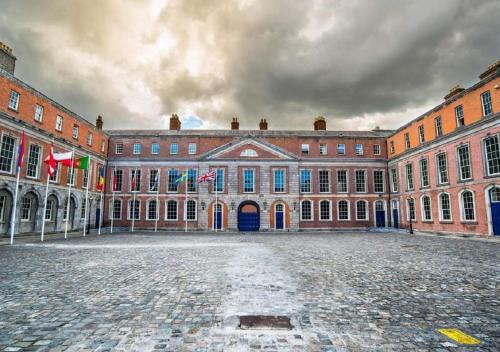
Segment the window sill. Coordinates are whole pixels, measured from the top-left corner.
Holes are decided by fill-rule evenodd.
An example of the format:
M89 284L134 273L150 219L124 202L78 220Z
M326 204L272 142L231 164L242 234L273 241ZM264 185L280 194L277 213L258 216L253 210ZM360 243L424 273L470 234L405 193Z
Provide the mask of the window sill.
M478 222L475 220L461 220L460 223L466 225L478 225Z
M422 220L422 223L427 224L431 224L435 222L432 220Z
M455 223L451 220L440 220L439 223L444 224L452 224Z
M17 108L18 109L11 108L13 107L8 107L9 110L14 112L19 113L19 109Z
M435 186L439 187L443 187L448 186L451 184L448 182L444 183L440 183Z
M457 179L457 183L465 183L470 182L474 180L473 178L468 178L470 179L458 180Z

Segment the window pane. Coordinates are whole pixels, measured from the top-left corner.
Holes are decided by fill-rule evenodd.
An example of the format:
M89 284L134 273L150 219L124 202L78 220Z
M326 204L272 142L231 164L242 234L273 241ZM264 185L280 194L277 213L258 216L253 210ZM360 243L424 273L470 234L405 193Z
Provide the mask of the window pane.
M495 175L500 173L500 152L499 139L498 135L489 137L484 140L485 155L487 164L487 174L491 176L491 175Z
M342 193L347 193L348 191L347 171L345 170L337 170L337 192Z
M0 171L8 172L12 172L12 168L14 156L15 142L16 142L14 138L10 136L5 135L2 137L2 141L0 155Z
M323 193L327 193L330 192L330 174L329 170L320 170L319 173L319 192Z
M465 146L462 146L457 149L458 153L459 173L460 180L466 180L472 178L470 160L469 150L469 146L467 145L463 145Z
M309 170L301 170L300 175L300 184L301 192L306 193L312 192L311 191L311 171Z
M311 220L312 218L312 205L310 201L303 201L301 204L301 216L302 220Z

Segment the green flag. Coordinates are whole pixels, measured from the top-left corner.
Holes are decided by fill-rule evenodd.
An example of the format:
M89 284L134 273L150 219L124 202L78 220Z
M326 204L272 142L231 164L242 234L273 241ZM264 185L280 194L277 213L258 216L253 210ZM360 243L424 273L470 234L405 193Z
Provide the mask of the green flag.
M89 166L89 156L84 156L86 157L82 157L74 161L73 167L75 168L88 170Z
M178 183L183 182L187 180L188 176L187 172L184 172L180 177L175 180L175 183Z

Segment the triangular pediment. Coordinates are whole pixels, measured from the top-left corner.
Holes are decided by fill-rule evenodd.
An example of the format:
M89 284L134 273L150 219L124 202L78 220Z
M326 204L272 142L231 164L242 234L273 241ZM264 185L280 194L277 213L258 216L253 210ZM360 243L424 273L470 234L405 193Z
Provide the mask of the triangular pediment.
M257 160L296 160L296 156L279 147L267 142L262 141L251 138L244 138L224 145L213 150L204 155L203 159L226 159Z

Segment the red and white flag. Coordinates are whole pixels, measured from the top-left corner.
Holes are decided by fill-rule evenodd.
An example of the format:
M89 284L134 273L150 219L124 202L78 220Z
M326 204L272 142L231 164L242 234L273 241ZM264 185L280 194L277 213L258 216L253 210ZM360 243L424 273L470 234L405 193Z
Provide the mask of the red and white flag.
M49 176L53 176L53 175L57 169L57 163L55 159L55 156L53 152L53 147L51 147L50 150L49 155L45 160L45 161L48 165L48 172Z
M53 150L51 150L51 154L53 159L56 163L60 163L66 166L72 166L71 159L72 161L73 152L57 153L53 153ZM45 162L49 162L50 154L45 160Z
M198 177L198 181L199 183L204 182L213 181L215 178L215 171L211 171L207 173Z

